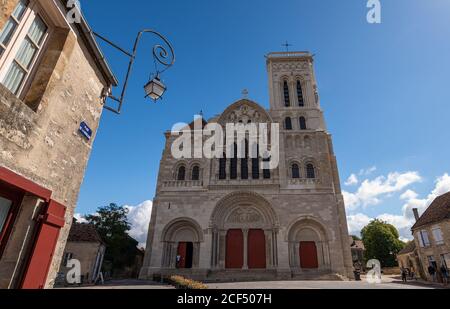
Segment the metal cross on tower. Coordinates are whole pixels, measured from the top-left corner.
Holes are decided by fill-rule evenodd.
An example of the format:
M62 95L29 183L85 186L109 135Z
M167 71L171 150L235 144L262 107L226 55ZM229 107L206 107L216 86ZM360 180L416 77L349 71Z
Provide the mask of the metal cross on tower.
M294 45L288 43L288 41L287 41L283 44L281 45L286 48L286 52L289 52L289 47Z

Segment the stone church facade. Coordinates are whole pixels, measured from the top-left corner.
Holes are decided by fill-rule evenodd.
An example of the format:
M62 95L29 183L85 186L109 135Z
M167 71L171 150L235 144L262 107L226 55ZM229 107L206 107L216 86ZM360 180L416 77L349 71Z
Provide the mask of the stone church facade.
M256 103L245 98L231 105L221 114L203 123L217 123L224 127L226 123L279 123L280 162L277 169L261 170L261 159L174 159L171 152L171 145L177 137L166 131L166 142L162 157L150 225L144 262L140 275L141 279L151 279L161 275L180 274L201 280L278 279L297 279L339 278L351 276L352 266L345 209L331 136L327 131L323 114L320 105L313 65L313 56L306 52L269 53L267 60L270 100L270 109L266 110Z

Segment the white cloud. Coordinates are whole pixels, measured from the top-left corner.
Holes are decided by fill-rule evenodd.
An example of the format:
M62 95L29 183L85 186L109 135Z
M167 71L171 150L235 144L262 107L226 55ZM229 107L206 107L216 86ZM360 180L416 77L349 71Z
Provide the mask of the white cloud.
M78 213L76 213L75 212L74 217L77 221L79 223L87 223L87 221L84 217L84 216Z
M129 235L135 239L139 242L139 247L144 247L145 249L148 230L151 214L153 204L152 201L145 201L137 206L133 206L125 205L125 206L129 211L128 216L128 220L131 226L129 233Z
M368 176L373 173L377 170L377 167L375 166L371 166L373 167L370 167L366 169L362 169L359 171L359 175L362 176Z
M417 193L411 190L408 190L404 192L400 197L401 200L408 200L416 198L418 195Z
M359 181L356 175L355 174L351 174L345 183L346 186L350 186L355 185L359 183Z
M366 215L361 213L353 215L351 215L347 216L347 221L348 225L349 233L353 235L360 235L360 231L361 231L363 227L370 223L372 219Z
M450 191L450 177L447 173L435 180L435 186L431 193L426 198L422 199L418 198L418 194L411 190L407 190L399 197L406 202L402 208L402 215L397 215L386 213L378 215L376 218L387 222L395 226L399 231L401 241L407 241L412 239L411 228L415 221L412 209L417 207L422 214L429 205L433 202L435 198L445 193ZM395 173L390 175L396 175L398 176L387 177L381 184L391 183L386 186L374 185L373 187L379 189L375 192L395 191L399 191L398 189L412 183L412 181L419 181L420 177L417 173L408 175ZM352 234L359 234L362 228L366 225L373 219L362 213L347 216L349 231ZM363 203L361 200L361 194L359 190L355 193L344 192L344 197L350 206L348 209L355 209L354 205ZM388 190L381 190L382 187L391 188Z
M354 210L361 206L365 207L371 205L376 205L380 203L384 197L388 197L393 193L401 191L412 184L418 182L422 179L418 172L409 172L401 173L396 172L388 174L388 177L380 176L372 180L367 179L363 181L357 191L353 193L343 191L343 193L347 209L350 210Z
M450 191L450 177L447 172L445 174L437 178L435 182L435 187L432 191L427 197L423 199L419 199L417 194L413 191L409 192L410 193L405 192L402 196L406 202L402 208L404 216L412 220L414 219L412 208L416 208L419 210L419 214L422 214L434 200L439 196Z

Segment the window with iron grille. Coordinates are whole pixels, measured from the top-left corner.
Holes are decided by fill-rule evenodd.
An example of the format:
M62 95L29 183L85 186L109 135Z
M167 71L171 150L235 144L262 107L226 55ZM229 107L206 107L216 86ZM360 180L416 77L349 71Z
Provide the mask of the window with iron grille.
M284 93L284 98L285 106L288 107L290 106L290 99L289 86L287 81L284 81L284 87L283 85Z
M302 86L300 81L297 81L297 93L298 103L300 107L303 107L304 105L304 99L303 95Z

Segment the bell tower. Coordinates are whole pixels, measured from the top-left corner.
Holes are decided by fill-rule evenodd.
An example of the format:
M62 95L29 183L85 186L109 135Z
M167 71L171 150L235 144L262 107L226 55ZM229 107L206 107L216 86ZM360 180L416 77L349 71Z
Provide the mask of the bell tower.
M320 105L316 79L313 66L313 55L308 52L273 52L266 55L269 84L270 110L274 116L281 124L286 114L292 114L296 116L299 113L304 115L308 122L308 129L317 130L325 130L325 125Z

